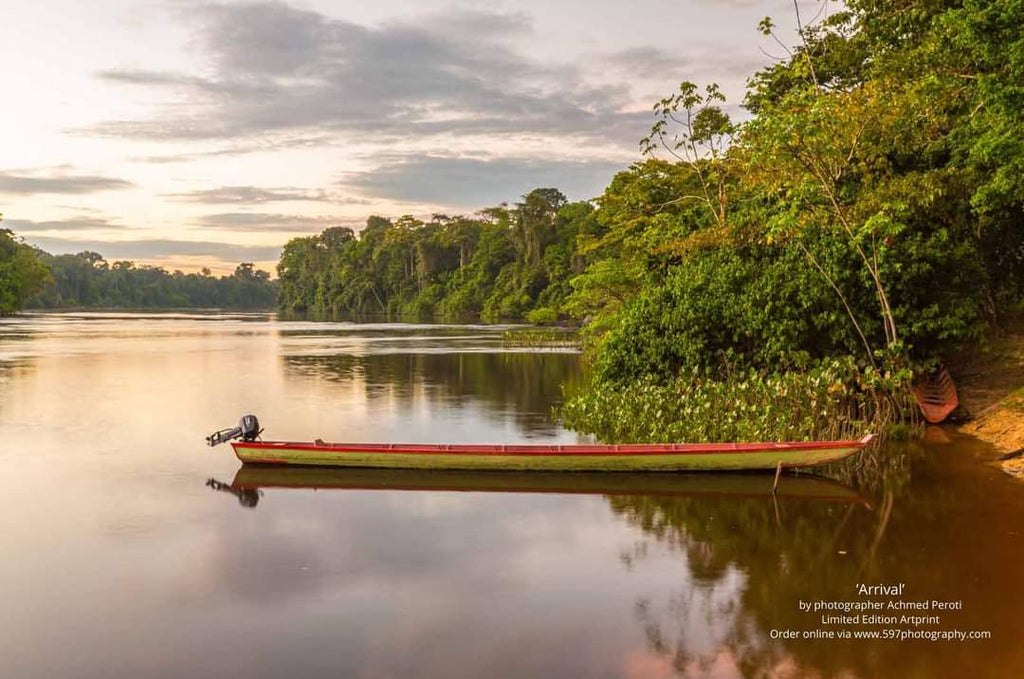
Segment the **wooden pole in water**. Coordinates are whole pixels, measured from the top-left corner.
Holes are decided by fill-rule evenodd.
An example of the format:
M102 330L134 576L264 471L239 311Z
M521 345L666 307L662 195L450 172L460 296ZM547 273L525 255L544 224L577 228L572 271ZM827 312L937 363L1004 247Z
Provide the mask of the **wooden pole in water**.
M774 496L777 492L777 488L779 481L782 469L782 461L780 460L777 465L774 480L772 492Z

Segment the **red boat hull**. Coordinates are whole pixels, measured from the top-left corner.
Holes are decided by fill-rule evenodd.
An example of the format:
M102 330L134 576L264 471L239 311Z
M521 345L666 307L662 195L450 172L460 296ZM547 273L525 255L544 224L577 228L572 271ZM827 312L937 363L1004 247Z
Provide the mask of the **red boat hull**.
M947 370L943 367L934 375L920 381L913 386L913 394L926 421L935 424L941 423L958 407L959 403L956 388Z

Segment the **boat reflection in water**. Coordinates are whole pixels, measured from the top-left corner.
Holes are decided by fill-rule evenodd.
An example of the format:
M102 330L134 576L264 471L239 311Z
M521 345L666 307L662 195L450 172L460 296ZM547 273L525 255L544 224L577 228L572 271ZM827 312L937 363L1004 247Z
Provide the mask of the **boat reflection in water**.
M760 474L726 473L694 473L533 472L443 471L326 468L289 466L242 465L229 485L210 478L206 484L218 491L234 494L243 506L256 508L263 489L403 490L408 491L575 494L614 496L642 495L746 499L763 498L793 499L870 506L867 500L854 489L831 480L810 475L782 476L773 494L773 477Z
M219 481L214 478L209 478L205 485L217 491L227 493L236 496L240 504L245 507L254 508L257 506L261 492L257 489L243 488Z

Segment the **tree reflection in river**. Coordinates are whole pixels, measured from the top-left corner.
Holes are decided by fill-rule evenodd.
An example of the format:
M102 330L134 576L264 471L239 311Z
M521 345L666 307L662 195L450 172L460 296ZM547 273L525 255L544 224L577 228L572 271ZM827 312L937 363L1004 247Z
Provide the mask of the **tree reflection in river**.
M549 435L559 431L551 412L562 396L562 386L579 379L581 368L578 356L572 353L506 352L465 352L461 353L389 353L314 355L290 355L283 358L288 375L322 378L348 384L362 384L368 401L392 399L401 407L410 407L419 400L442 402L448 407L483 406L489 414L508 417L528 435Z
M648 541L686 556L687 578L668 599L638 598L634 613L647 638L649 650L683 676L702 676L724 663L743 676L965 676L977 665L1019 666L1024 659L1021 646L1006 638L967 642L869 642L854 640L770 640L771 629L881 629L877 626L824 625L818 613L800 612L798 601L858 600L856 584L906 583L905 600L963 600L963 611L941 613L941 624L916 629L1015 630L1024 595L1024 586L1016 575L1007 580L1006 573L1020 573L1024 558L1008 544L1006 517L995 516L982 525L962 511L964 504L996 503L1012 517L1022 504L1015 488L979 483L978 475L955 474L950 468L961 465L969 447L962 443L916 464L916 473L932 485L940 474L945 492L908 492L916 482L910 475L884 480L874 510L783 497L776 505L766 499L668 497L643 495L607 497L611 510L642 532ZM642 540L624 562L633 569L653 548ZM931 644L928 654L906 654L905 644ZM893 447L883 452L895 456L911 454ZM718 641L709 645L700 641L710 634ZM1003 587L991 586L1002 578Z

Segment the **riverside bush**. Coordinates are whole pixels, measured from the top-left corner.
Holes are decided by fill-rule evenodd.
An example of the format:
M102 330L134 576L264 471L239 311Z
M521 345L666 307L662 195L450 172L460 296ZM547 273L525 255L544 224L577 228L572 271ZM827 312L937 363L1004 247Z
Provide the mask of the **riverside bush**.
M536 325L550 325L558 322L558 312L550 307L541 307L528 312L525 317L527 321Z
M559 413L567 427L597 436L601 441L647 443L809 440L859 438L869 431L880 433L913 409L907 389L912 376L909 370L863 368L850 358L829 359L806 369L769 374L752 370L732 372L721 378L704 369L686 369L667 382L649 376L623 384L594 380L568 399Z

